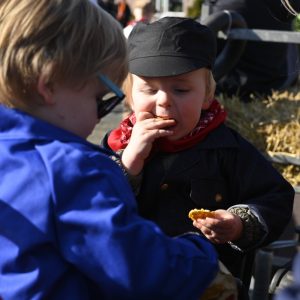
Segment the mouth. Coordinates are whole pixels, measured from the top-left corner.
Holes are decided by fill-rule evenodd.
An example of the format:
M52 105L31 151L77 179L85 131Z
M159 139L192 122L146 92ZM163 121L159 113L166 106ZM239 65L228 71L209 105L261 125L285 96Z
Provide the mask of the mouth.
M167 116L155 116L156 119L165 120L171 120L173 119Z
M155 116L156 119L161 120L172 120L176 123L175 124L164 127L166 129L172 129L176 127L177 123L177 121L173 118L168 117L170 116Z

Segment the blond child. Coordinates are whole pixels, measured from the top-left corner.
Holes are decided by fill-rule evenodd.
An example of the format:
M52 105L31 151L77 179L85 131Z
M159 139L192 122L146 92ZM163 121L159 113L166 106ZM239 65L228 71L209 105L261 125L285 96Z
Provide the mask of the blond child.
M118 166L108 157L111 153L86 141L97 122L125 97L118 87L127 74L127 56L126 45L120 25L107 13L88 0L7 0L0 3L0 166L1 174L0 203L0 298L7 300L26 299L132 299L198 299L218 272L216 252L200 235L190 234L174 239L168 237L153 223L143 219L137 213L136 202L130 188ZM115 97L105 98L107 92L115 92Z
M271 242L277 239L291 218L294 195L294 191L291 186L254 147L236 132L225 125L226 113L214 97L215 85L212 74L216 50L216 43L213 33L206 27L197 22L187 18L166 17L150 24L137 24L128 39L129 55L129 76L126 83L127 102L133 113L123 120L118 128L108 133L102 144L121 154L121 165L135 185L137 195L139 211L141 215L156 222L167 235L174 236L198 229L215 247L218 251L220 259L235 276L240 276L243 255L248 251ZM188 217L189 211L195 208L202 208L214 211L214 216L192 222Z

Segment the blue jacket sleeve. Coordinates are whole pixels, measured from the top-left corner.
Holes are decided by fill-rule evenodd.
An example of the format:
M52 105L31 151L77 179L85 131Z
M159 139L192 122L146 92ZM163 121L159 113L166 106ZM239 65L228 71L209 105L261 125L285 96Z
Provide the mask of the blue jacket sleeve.
M138 216L134 197L127 182L118 166L106 156L93 154L92 156L80 156L76 159L66 169L64 163L60 162L51 166L53 174L55 204L57 228L60 249L65 259L74 265L101 288L105 299L198 299L217 273L217 256L212 246L200 236L193 234L178 238L170 238L163 234L155 224Z

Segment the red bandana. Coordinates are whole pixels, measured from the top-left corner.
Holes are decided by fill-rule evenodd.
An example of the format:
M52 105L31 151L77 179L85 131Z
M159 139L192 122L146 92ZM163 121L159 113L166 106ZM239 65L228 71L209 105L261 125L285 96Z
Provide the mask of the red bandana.
M177 152L191 147L206 137L208 133L217 127L225 121L226 117L226 113L217 100L214 100L208 109L201 112L201 116L199 121L196 127L186 136L178 140L174 141L170 141L164 138L157 139L154 144L155 151L170 152ZM121 122L119 127L111 132L108 138L108 143L111 149L115 151L123 149L128 145L131 135L132 129L136 121L134 113L128 117Z

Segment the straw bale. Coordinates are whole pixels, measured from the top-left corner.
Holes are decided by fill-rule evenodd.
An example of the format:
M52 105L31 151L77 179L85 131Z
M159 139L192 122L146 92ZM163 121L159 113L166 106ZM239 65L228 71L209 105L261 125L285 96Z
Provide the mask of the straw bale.
M267 98L253 98L253 101L245 103L240 101L237 97L228 98L221 94L218 99L228 112L227 124L239 132L259 149L265 156L271 160L275 168L294 186L300 186L300 168L299 164L300 160L300 93L295 90L280 92L275 92Z

